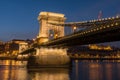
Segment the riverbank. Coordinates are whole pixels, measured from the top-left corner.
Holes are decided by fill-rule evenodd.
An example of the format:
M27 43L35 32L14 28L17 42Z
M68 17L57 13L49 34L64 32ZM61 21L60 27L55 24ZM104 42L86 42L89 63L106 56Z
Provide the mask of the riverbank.
M120 58L79 58L78 58L75 57L70 59L74 60L120 60Z
M23 61L27 61L27 58L17 58L17 56L0 56L0 60L18 60Z
M71 60L120 60L120 58L78 58L74 57L74 59L72 56ZM25 61L29 60L26 58L18 58L14 56L13 57L9 56L3 56L5 57L0 57L0 60L14 60Z

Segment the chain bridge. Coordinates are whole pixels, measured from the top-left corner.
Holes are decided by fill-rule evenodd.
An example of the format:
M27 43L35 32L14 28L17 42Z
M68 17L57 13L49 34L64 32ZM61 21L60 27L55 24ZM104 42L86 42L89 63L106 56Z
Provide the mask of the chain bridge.
M84 45L89 44L102 43L106 42L119 41L120 39L120 17L118 16L115 17L102 19L94 20L93 20L82 22L64 23L66 24L54 24L53 22L53 25L68 26L75 27L77 28L73 28L73 29L84 27L86 28L84 30L80 30L76 32L73 32L72 34L58 38L51 40L45 43L43 43L43 45L48 46L69 46Z
M28 63L29 63L28 66L33 65L33 61L34 62L34 66L38 66L39 65L43 67L47 66L58 67L65 66L65 65L70 63L70 59L68 55L67 54L67 49L65 48L56 48L59 47L68 47L72 46L83 45L99 43L110 42L115 41L119 41L120 39L120 16L113 17L100 19L96 20L92 20L80 22L70 22L66 23L65 21L66 19L64 15L64 14L48 12L41 12L38 17L38 20L40 24L40 28L39 33L33 45L28 49L22 52L21 54L27 53L31 53L35 51L35 57L29 58ZM72 30L74 32L68 35L65 35L64 28L65 27L70 27Z

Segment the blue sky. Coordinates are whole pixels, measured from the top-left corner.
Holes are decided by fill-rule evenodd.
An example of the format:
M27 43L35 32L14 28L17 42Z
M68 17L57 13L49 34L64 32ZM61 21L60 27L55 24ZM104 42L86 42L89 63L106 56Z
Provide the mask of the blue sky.
M99 11L102 11L102 17L108 17L115 16L119 14L120 14L120 0L0 0L0 40L4 41L8 41L12 39L30 39L35 38L39 31L39 24L37 20L37 19L39 12L44 11L54 12L61 13L65 14L65 15L67 18L66 22L68 22L72 21L72 22L76 21L80 21L93 19L97 19Z

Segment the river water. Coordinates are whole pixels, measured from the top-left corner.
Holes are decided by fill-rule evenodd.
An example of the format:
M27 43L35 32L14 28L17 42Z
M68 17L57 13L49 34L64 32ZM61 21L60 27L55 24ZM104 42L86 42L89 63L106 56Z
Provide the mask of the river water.
M42 68L38 70L37 69L35 70L28 70L26 66L27 62L26 61L22 61L6 60L0 60L0 80L120 80L120 62L118 61L84 61L76 60L72 62L72 67L68 69L59 68L55 69L54 67L54 69L50 68L51 69L47 68L49 69L45 68Z

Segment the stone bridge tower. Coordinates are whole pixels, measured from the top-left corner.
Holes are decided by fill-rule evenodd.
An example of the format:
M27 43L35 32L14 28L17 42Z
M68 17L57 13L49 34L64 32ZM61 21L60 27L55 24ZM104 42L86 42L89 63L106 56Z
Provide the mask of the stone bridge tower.
M56 38L64 36L64 26L60 25L52 25L55 24L64 24L65 19L64 14L57 13L47 12L41 12L38 17L39 25L40 23L40 28L39 33L37 37L38 41L38 43L42 43L47 41L51 39L52 35L54 39L55 38ZM54 24L49 24L52 23Z

